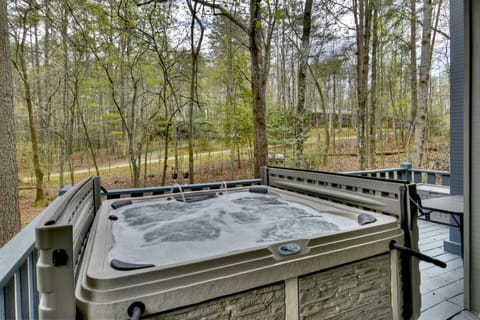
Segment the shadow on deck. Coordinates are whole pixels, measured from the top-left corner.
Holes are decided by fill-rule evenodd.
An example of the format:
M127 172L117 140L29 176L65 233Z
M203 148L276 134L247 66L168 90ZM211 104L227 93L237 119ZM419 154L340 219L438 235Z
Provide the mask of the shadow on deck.
M463 261L461 256L443 251L443 244L444 240L448 240L449 227L429 222L418 220L420 237L419 246L422 253L439 259L447 263L447 268L443 269L428 263L420 262L422 306L420 320L429 320L433 319L444 320L450 319L461 320L480 319L470 313L462 312L464 304L464 278Z

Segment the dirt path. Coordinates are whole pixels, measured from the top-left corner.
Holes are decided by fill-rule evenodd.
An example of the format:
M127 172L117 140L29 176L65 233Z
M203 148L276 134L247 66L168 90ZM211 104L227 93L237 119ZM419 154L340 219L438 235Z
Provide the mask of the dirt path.
M119 160L121 161L116 161L107 165L103 165L99 167L99 171L108 171L112 169L123 168L131 166L128 160ZM160 152L154 152L148 157L147 164L154 164L164 160ZM194 155L197 157L201 157L209 155L225 154L229 154L231 150L223 150L221 151L204 152ZM75 174L83 174L81 173L95 174L95 170L95 167L85 168L73 170ZM36 177L25 177L20 179L22 183L34 183ZM60 176L60 172L50 173L50 178L56 178ZM168 157L168 161L174 161L176 157L172 156ZM146 164L143 161L142 164ZM67 174L67 172L64 173Z

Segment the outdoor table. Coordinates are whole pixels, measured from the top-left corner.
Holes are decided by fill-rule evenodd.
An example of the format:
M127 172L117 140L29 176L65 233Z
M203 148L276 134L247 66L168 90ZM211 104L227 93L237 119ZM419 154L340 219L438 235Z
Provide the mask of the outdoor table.
M425 209L430 210L441 213L452 215L454 220L456 224L448 224L449 226L458 227L460 230L461 243L461 247L462 259L463 257L463 242L464 244L463 234L464 218L463 220L464 208L464 195L451 195L449 196L444 196L435 198L431 198L422 200L422 207Z

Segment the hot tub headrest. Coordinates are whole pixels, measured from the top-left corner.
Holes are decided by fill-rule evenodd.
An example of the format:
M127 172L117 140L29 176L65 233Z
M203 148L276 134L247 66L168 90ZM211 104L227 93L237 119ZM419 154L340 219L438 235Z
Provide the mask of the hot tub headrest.
M141 269L153 267L156 265L152 264L138 264L125 262L117 259L112 259L110 265L111 263L112 268L122 271L127 271Z
M358 215L357 220L360 225L364 225L372 223L376 221L377 219L374 217L370 215L365 213L362 213Z
M268 193L268 188L266 187L260 186L256 186L258 187L251 187L247 190L249 190L249 192L254 193L260 193L264 194Z
M181 202L191 203L196 202L200 202L206 200L212 199L217 197L216 194L206 194L204 195L198 195L178 196L174 197L175 200Z
M130 200L119 200L112 203L111 202L111 206L113 209L117 209L124 206L132 204L132 201Z

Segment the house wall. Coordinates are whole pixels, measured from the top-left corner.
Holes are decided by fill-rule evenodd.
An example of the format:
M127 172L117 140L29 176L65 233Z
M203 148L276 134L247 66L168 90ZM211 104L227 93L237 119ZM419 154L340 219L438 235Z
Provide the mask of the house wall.
M465 44L464 37L464 11L463 0L450 0L450 32L451 36L450 49L451 62L450 109L450 122L451 130L450 137L451 141L450 146L450 169L451 173L450 190L450 194L454 195L463 194L463 186L464 148L463 144L464 136L463 117L464 97L464 61L464 48ZM444 249L449 252L461 254L461 235L458 228L450 228L450 232L449 239L444 242Z
M451 62L450 74L451 78L450 99L451 150L450 157L450 169L451 173L450 190L450 194L463 194L463 137L464 133L463 126L464 85L464 27L464 12L463 0L450 0L450 34L452 35L450 44Z

